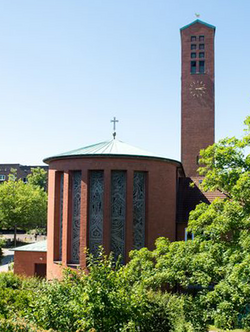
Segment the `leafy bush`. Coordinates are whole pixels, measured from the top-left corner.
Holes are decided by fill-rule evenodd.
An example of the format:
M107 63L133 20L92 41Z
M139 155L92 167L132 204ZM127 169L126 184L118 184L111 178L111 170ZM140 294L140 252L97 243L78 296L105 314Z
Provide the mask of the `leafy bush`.
M125 267L115 266L112 257L107 257L102 252L97 259L90 257L89 262L89 273L86 275L84 271L74 272L67 270L63 281L55 281L48 283L43 283L38 290L35 298L31 305L31 310L27 312L29 319L39 326L45 329L51 328L61 332L72 331L91 331L114 332L120 331L141 332L165 331L180 332L190 332L195 331L191 321L186 323L185 306L185 297L148 289L142 282L131 282L130 275Z
M33 331L41 329L62 332L85 332L89 331L116 332L149 332L160 331L183 332L206 331L206 329L202 329L195 319L190 319L190 312L195 312L190 296L182 296L150 289L143 281L132 280L130 273L127 267L114 266L113 259L102 254L96 259L89 257L89 274L82 271L74 272L67 270L62 281L45 282L34 278L23 278L11 273L0 273L0 303L1 331ZM13 316L19 318L13 321Z
M17 289L21 288L22 284L22 278L19 276L12 273L0 273L0 288L8 288Z
M130 325L140 317L140 307L144 304L145 300L144 291L141 285L131 285L128 281L124 269L117 266L114 267L113 260L102 254L98 259L91 258L89 261L89 272L87 275L83 272L76 273L67 270L63 282L55 281L46 285L38 291L37 299L33 304L33 309L29 317L35 321L38 325L44 328L52 328L61 331L88 331L95 328L98 331L122 331L130 321Z
M23 315L27 310L29 308L30 304L34 299L34 290L38 284L38 281L34 278L26 279L16 275L11 272L5 273L0 273L0 317L6 318L10 318L16 313L19 315Z
M26 322L26 321L19 318L17 319L7 319L9 320L1 319L0 322L0 328L1 332L53 332L53 330L45 330L37 328L38 327L31 324Z

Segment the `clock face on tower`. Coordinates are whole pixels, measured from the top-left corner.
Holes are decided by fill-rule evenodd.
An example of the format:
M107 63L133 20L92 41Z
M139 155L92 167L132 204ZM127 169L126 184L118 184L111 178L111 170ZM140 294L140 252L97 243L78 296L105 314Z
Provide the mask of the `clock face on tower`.
M194 97L200 98L204 96L206 92L206 87L204 82L202 81L197 80L190 83L190 87L189 88L190 94Z

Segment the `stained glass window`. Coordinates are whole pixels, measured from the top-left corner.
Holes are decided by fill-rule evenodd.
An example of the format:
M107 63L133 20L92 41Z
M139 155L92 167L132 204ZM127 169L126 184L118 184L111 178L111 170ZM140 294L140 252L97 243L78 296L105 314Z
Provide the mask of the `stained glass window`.
M140 249L145 246L145 219L146 197L146 173L144 172L134 172L133 187L133 248L136 249Z
M62 258L62 241L63 223L63 195L64 177L64 173L61 173L60 176L60 203L59 220L59 259L61 262Z
M111 178L111 251L113 252L115 260L121 255L121 263L125 263L125 233L126 211L126 171L113 171Z
M71 262L75 264L79 264L79 258L80 236L80 218L81 196L81 172L79 171L74 171L72 177L72 228L71 249Z
M99 250L99 246L103 244L103 206L104 184L104 175L103 171L90 171L90 186L89 209L89 252L96 256Z

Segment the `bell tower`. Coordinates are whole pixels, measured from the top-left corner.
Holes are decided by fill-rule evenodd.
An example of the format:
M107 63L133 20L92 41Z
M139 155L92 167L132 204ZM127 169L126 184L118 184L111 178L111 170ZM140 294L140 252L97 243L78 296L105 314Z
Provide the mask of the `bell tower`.
M198 165L199 151L214 143L214 50L214 45L215 27L197 19L190 24L180 29L181 37L181 130L181 160L187 177L194 177L198 175L197 172Z

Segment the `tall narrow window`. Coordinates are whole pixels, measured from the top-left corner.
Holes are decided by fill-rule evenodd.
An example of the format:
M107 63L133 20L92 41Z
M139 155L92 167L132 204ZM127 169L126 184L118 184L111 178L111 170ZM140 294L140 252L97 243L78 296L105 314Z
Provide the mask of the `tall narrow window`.
M196 40L196 36L191 36L191 42L197 41Z
M196 58L196 53L194 52L191 53L191 58Z
M199 36L199 40L200 42L204 42L204 35L200 35L202 36Z
M205 57L205 53L204 52L200 52L199 54L199 58L204 58Z
M145 214L146 204L146 173L144 172L135 172L134 174L133 185L133 248L136 249L140 249L145 246L145 218L146 212Z
M199 73L204 73L205 71L205 61L199 61Z
M79 171L75 171L73 172L72 181L72 228L71 249L71 263L78 264L79 262L80 237L80 218L81 196L81 172Z
M204 50L205 49L205 45L203 44L199 44L199 50Z
M191 50L196 50L196 44L191 44Z
M64 173L61 173L60 176L60 200L59 217L59 259L61 262L62 258L62 241L63 223L63 195L64 189L63 191L64 181Z
M121 263L125 263L125 233L126 211L126 171L113 171L111 179L111 251L113 252L115 260L120 256L121 258Z
M90 186L89 209L89 252L96 256L98 254L99 248L103 243L103 206L104 184L104 171L90 171Z
M191 61L191 73L194 74L196 73L196 61Z

